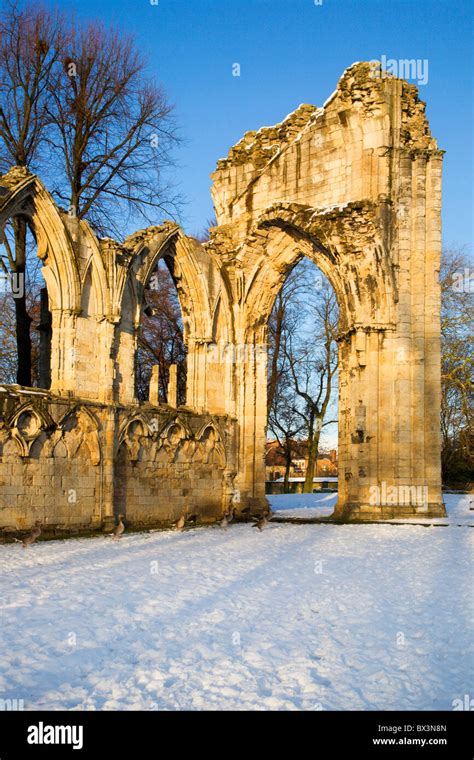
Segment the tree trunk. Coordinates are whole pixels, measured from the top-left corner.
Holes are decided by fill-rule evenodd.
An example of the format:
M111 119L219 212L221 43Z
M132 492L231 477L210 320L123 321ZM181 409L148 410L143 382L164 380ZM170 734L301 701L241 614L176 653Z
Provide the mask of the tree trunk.
M40 388L49 389L51 385L51 350L52 328L52 317L49 308L49 301L47 288L42 288L40 294L41 301L40 304L40 323L38 329L40 333L40 342L38 366L38 385Z
M285 493L289 493L289 476L291 465L291 445L290 448L286 450L285 455L285 466L284 485L283 489Z
M32 348L30 330L32 320L27 311L26 296L26 241L27 227L26 220L22 218L16 218L14 222L15 246L15 274L18 279L16 285L19 291L15 293L16 333L17 355L17 383L23 386L31 387L32 382L31 373L31 352Z
M278 369L279 355L280 357L281 342L283 323L285 312L281 291L278 297L278 303L276 315L275 340L273 353L269 376L267 395L267 404L268 414L272 407L274 398L278 383L279 376Z
M312 493L313 489L313 480L315 473L315 464L316 466L319 447L320 433L320 428L318 424L309 443L308 456L308 464L305 476L305 480L303 488L303 493ZM319 424L319 419L317 421Z

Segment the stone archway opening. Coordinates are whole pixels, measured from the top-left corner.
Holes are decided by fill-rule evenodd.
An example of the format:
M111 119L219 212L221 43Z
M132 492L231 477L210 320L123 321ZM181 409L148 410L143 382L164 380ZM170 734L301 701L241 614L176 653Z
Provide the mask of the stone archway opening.
M243 463L240 481L244 488L249 485L245 498L257 509L264 499L266 474L261 464L260 451L265 450L267 438L268 387L266 381L269 368L266 351L269 325L279 296L289 279L297 277L300 266L304 281L301 289L304 303L300 311L307 310L306 320L310 319L310 306L323 305L324 301L314 296L327 294L333 313L330 342L334 383L323 414L324 393L318 398L317 375L322 378L325 391L324 372L318 372L318 366L324 354L324 342L309 334L308 342L317 347L321 346L322 353L315 352L304 379L301 383L302 399L312 400L314 415L309 429L306 423L299 428L295 424L294 435L305 435L313 440L317 450L320 437L319 425L329 421L326 415L330 409L338 421L339 431L344 430L345 418L342 412L340 393L336 403L336 371L342 356L342 343L351 333L350 324L354 317L352 283L345 282L340 270L337 252L327 239L324 245L316 231L305 226L306 212L309 219L313 216L312 210L298 209L296 217L285 208L277 208L264 215L250 231L242 248L242 259L252 264L245 293L243 318L245 343L256 347L256 361L245 365L243 387L247 394L243 400L244 407L255 409L252 417L248 410L245 418L247 424L240 429L242 439L241 446L252 454ZM341 363L342 369L341 393L349 387L347 367ZM340 486L339 502L345 503L347 496L344 481ZM308 476L303 482L306 489L312 491L312 479ZM339 432L337 446L327 448L345 448ZM358 299L364 298L362 288L356 289ZM313 447L313 464L317 464L317 454ZM314 477L318 477L316 466Z
M268 414L265 468L266 493L312 493L323 488L324 478L337 476L338 385L338 355L339 309L334 289L313 260L303 257L289 272L275 299L267 327L268 355L267 409Z
M48 290L43 273L45 264L38 255L39 250L35 225L35 220L25 215L17 214L10 217L4 225L2 240L0 244L0 293L2 318L0 326L0 339L2 347L0 366L0 382L49 389L51 384L51 354L52 320L50 311Z
M137 345L135 369L136 375L136 394L139 401L151 400L157 403L169 404L173 406L186 405L186 388L187 350L184 338L183 319L177 289L172 276L173 260L166 256L159 259L150 275L144 290L141 318L137 334Z

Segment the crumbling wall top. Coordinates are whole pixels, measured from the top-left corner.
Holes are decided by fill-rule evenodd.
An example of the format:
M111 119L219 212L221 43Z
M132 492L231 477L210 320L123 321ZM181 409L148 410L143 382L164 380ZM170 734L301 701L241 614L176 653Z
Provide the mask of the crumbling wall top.
M218 169L223 169L230 165L240 165L251 161L256 168L262 167L286 145L293 141L297 136L307 125L314 113L318 110L315 106L307 104L301 104L295 111L290 114L281 122L273 126L263 127L257 131L248 131L238 143L231 148L227 157L218 160L217 165Z
M379 197L397 199L393 180L399 164L393 157L400 151L412 158L419 153L439 154L436 140L432 137L425 111L425 103L420 99L417 87L384 71L379 61L353 63L342 75L334 92L321 107L304 104L275 126L249 132L230 150L228 156L218 161L216 171L211 175L214 182L211 190L219 225L240 224L245 232L260 213L272 202L297 202L317 208L369 199L377 202Z

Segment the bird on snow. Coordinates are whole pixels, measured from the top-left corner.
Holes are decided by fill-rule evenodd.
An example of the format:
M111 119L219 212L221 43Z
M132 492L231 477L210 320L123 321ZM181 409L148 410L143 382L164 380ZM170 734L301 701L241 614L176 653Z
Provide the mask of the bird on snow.
M122 520L122 514L118 514L119 520L119 522L117 526L113 529L112 534L113 540L119 540L124 532L125 530L125 526Z
M224 513L224 515L220 522L220 526L223 530L227 530L228 525L229 521L228 513Z
M25 549L30 545L36 542L36 540L41 534L41 525L37 522L31 532L27 536L22 539L15 539L15 541L22 544L22 548Z
M224 515L222 519L219 523L220 527L221 525L222 530L227 530L228 525L232 519L228 512L224 512Z
M236 515L236 509L235 507L233 508L228 510L224 515L220 522L220 527L226 530L228 526L228 524L232 522Z
M256 521L255 525L252 527L260 529L258 530L261 531L268 525L267 513L263 513L263 514L258 517L259 518L253 518L257 520Z
M198 516L197 514L193 514L186 518L186 522L193 524L196 524L198 520Z
M186 518L185 514L183 513L180 517L176 523L174 527L177 532L181 532L183 531L185 526Z

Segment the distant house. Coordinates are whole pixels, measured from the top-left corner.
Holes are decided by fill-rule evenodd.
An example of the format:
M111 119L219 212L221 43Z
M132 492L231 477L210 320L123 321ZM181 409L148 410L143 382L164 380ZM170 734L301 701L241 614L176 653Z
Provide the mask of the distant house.
M267 441L266 458L266 480L276 480L284 477L286 465L286 460L283 452L277 441ZM306 444L299 441L295 441L292 447L292 459L289 473L290 477L304 476L306 471L307 459L306 453L307 449Z
M277 481L284 478L286 462L284 454L277 440L267 441L266 452L266 482ZM292 444L292 453L291 464L289 472L290 479L300 479L304 480L307 469L308 459L308 446L306 441L295 440ZM332 478L337 477L337 451L333 449L328 452L321 452L318 456L315 478Z

